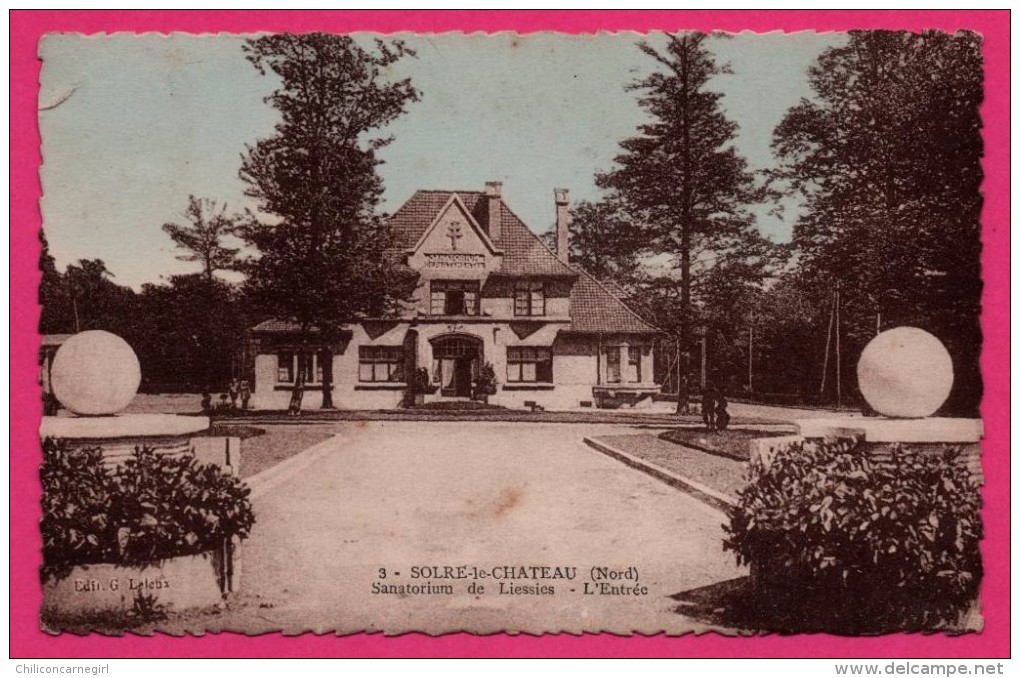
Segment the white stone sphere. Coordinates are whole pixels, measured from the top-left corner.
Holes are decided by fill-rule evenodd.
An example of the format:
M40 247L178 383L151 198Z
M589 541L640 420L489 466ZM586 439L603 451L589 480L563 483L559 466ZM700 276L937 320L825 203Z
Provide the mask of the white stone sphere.
M880 333L869 342L862 353L857 366L858 382L862 395L871 407L880 414L890 417L920 418L931 416L943 405L950 393L954 379L952 359L943 344L932 334L915 327L900 327Z
M141 373L138 359L129 344L117 335L102 330L92 330L75 334L60 346L55 355L51 368L51 382L54 395L64 407L74 413L82 415L109 415L119 412L128 406L137 392L141 379Z

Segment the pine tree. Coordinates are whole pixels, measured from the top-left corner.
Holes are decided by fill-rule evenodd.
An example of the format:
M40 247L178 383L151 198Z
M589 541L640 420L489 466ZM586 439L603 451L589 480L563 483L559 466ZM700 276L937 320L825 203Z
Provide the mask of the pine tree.
M730 262L763 263L769 246L755 230L748 207L763 197L746 162L733 146L738 126L723 114L720 93L708 88L713 78L730 72L727 66L718 64L708 48L709 34L693 32L667 35L664 50L645 42L639 44L640 51L658 63L659 69L629 87L639 93L639 102L650 118L638 128L639 134L620 143L623 151L616 159L617 168L596 178L599 185L614 192L634 220L644 224L650 251L669 256L673 271L651 287L664 292L662 300L670 299L669 288L678 288L672 319L657 318L661 325L673 328L677 336L679 385L677 412L686 411L694 322L694 298L696 278Z
M378 315L393 311L396 300L413 290L413 281L407 271L398 270L386 254L386 233L376 212L383 188L376 170L381 161L376 152L392 139L371 135L394 120L420 95L409 80L390 81L385 74L398 60L414 54L399 40L376 40L373 48L362 47L349 36L316 33L272 35L249 39L244 47L247 58L263 76L271 72L281 84L266 100L282 115L272 137L258 141L244 156L240 176L248 185L248 193L272 219L256 219L243 230L246 238L259 252L246 268L248 290L272 314L297 320L303 343L291 411L300 409L313 330L329 343L341 325L358 313ZM323 407L331 407L331 350L323 351Z
M188 207L183 214L188 224L166 223L161 227L185 253L176 257L182 261L201 263L206 280L211 284L216 271L234 269L239 249L226 246L224 239L234 233L237 227L233 218L227 214L227 207L209 199L201 199L189 194Z

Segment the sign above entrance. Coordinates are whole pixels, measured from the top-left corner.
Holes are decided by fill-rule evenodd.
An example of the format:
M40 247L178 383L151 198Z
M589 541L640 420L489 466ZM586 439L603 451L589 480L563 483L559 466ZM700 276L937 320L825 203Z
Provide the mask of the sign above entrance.
M426 267L436 269L466 268L469 269L485 269L485 256L481 254L455 253L424 253Z

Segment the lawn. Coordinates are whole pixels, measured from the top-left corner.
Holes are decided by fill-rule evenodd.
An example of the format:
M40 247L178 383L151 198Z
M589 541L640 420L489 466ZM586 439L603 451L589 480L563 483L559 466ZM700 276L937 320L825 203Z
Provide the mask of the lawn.
M760 431L740 429L731 429L723 431L709 431L702 429L691 429L677 428L660 434L660 438L668 442L686 446L705 452L722 456L739 461L748 461L750 457L750 440L781 435L775 431ZM790 433L795 432L791 428Z
M666 441L653 434L640 434L636 435L616 435L598 436L595 440L657 465L679 475L686 477L732 497L746 484L746 463L716 454L712 454Z
M309 409L294 417L285 411L273 410L249 411L217 415L218 421L260 426L274 423L364 421L480 421L558 423L602 423L640 425L663 427L681 425L697 425L702 421L699 415L687 415L679 416L669 413L641 410L608 410L600 409L557 411L532 411L525 409L512 409L478 403L477 405L437 408L429 407L385 410ZM734 417L733 423L745 425L781 425L783 421L766 418L748 418Z
M241 478L248 478L281 462L335 435L338 431L337 424L306 424L274 425L270 424L254 426L217 423L210 430L210 435L219 436L235 436L241 438Z
M151 394L138 393L123 412L127 414L150 414L155 413L178 414L192 414L196 415L201 413L201 394L185 393Z

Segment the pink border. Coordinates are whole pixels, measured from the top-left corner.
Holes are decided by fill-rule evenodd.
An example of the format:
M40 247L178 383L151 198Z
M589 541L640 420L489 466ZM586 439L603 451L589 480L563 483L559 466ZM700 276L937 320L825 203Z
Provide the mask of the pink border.
M1009 11L949 11L361 11L339 12L253 11L76 11L11 11L11 463L11 579L10 652L12 657L218 657L443 656L769 657L1009 657L1009 154ZM36 58L37 40L46 32L182 31L186 32L327 31L521 31L554 30L575 33L603 30L679 30L846 30L860 28L975 30L984 35L987 82L983 112L985 128L984 309L986 395L983 410L986 425L985 552L987 571L983 594L986 631L958 638L901 635L853 639L829 636L737 639L711 635L700 637L526 637L454 635L436 638L414 635L391 638L365 634L343 638L307 636L286 638L276 635L253 638L229 634L199 638L122 638L49 636L38 630L40 541L38 532L37 423L42 414L36 381L38 252L39 147L36 100L40 63Z

